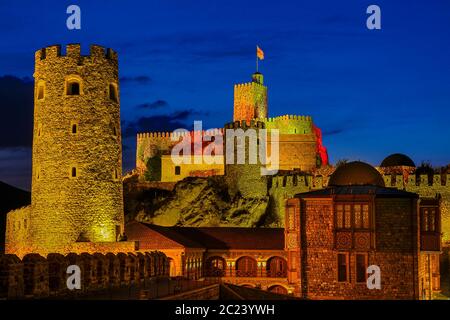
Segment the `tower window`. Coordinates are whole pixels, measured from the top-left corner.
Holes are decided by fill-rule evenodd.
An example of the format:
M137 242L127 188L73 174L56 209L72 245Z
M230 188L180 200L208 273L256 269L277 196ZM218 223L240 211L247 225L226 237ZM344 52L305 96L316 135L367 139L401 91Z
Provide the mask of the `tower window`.
M73 178L77 177L77 169L76 167L72 167L71 170L71 177Z
M76 134L77 132L77 124L72 124L71 129L72 134Z
M117 88L115 84L110 84L109 87L109 99L115 102L118 102L118 95Z
M180 175L181 173L181 167L179 166L175 166L175 175Z
M113 174L113 178L114 180L118 180L119 178L119 174L117 169L114 169Z
M80 82L76 80L70 80L67 84L67 89L66 94L69 95L80 95Z
M39 138L41 136L42 132L42 124L38 124L37 135Z
M44 83L43 85L42 83L38 85L38 93L37 97L38 95L37 99L40 100L44 99L44 93L45 89L44 88Z

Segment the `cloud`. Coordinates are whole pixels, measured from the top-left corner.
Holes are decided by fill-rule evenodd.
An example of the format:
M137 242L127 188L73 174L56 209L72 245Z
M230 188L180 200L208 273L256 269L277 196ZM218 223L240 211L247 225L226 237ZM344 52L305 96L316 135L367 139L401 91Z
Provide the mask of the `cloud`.
M137 108L142 109L155 109L169 106L169 104L164 100L156 100L156 101L149 103L144 103L137 105Z
M345 131L343 128L331 128L326 130L325 130L322 132L324 136L328 136L335 135L342 133Z
M125 123L123 135L127 137L135 136L139 132L161 131L164 132L172 131L179 128L185 128L190 130L191 125L186 125L186 120L193 116L200 114L192 109L186 109L188 110L179 111L175 112L170 115L158 115L148 116L142 117L133 122Z
M33 94L34 88L33 81L28 78L20 78L10 75L0 76L0 96L2 116L0 118L0 148L11 147L31 147L32 143L33 113Z
M139 76L126 76L120 77L120 80L121 84L138 84L142 85L151 83L152 81L152 80L149 76L141 75Z

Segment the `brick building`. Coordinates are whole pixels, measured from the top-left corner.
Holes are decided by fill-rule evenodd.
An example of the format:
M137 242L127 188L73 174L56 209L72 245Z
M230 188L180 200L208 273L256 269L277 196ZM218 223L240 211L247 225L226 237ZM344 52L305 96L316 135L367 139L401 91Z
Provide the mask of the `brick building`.
M169 257L171 277L181 276L193 279L215 277L220 277L224 282L246 286L252 286L279 293L291 293L298 297L309 299L431 299L433 292L440 290L439 258L441 251L440 198L420 198L417 194L386 187L382 176L374 167L361 162L352 162L338 168L330 178L329 184L326 188L298 194L286 202L285 229L278 228L180 227L165 227L133 222L125 227L130 240L138 241L140 250L161 250ZM381 289L372 289L368 287L369 266L375 266L380 270Z
M273 292L286 294L292 292L287 282L287 266L286 253L284 249L284 230L280 228L251 228L207 227L201 228L179 227L165 227L135 222L126 225L126 233L129 239L138 241L139 245L138 250L149 251L158 249L168 257L170 265L170 276L175 277L185 277L190 279L209 278L220 278L225 282L250 287L256 287Z
M339 167L331 177L327 188L299 194L288 200L286 210L286 249L288 253L288 274L289 284L295 286L295 295L312 299L431 299L432 292L439 290L439 257L441 249L440 214L440 198L421 198L416 194L392 188L386 188L382 177L375 168L361 162L352 162ZM372 265L379 266L381 278L381 289L369 289L367 285L367 268Z

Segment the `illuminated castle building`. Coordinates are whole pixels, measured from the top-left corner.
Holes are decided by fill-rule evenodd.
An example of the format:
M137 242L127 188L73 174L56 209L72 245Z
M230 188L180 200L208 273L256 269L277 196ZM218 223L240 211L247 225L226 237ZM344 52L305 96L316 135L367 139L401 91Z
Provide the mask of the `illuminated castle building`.
M276 129L279 133L279 170L296 170L309 171L321 166L328 164L328 157L326 149L323 145L322 140L321 130L315 126L310 116L288 115L273 117L268 117L268 107L267 88L264 84L262 74L258 72L253 74L251 83L238 84L234 86L234 106L233 127L252 127L251 123L261 123L263 128L267 129L269 137L271 130ZM141 177L150 176L152 180L167 182L174 182L190 176L226 175L223 160L221 164L209 164L205 163L199 164L174 164L171 158L171 149L182 140L183 134L173 139L175 133L165 132L137 133L136 168ZM221 128L215 131L223 133ZM195 132L191 132L192 137ZM161 174L152 174L156 172Z
M134 221L124 226L121 162L120 106L117 53L93 45L88 56L81 55L79 45L69 45L64 55L57 45L36 51L32 186L32 202L30 206L11 211L7 214L6 255L0 256L0 272L3 276L0 297L19 291L40 296L48 296L48 291L65 292L66 265L76 264L83 267L85 285L100 288L123 283L130 284L151 277L221 278L222 282L255 287L308 299L428 299L440 288L442 233L448 241L449 222L450 176L418 172L410 158L402 155L391 155L377 168L361 162L351 162L330 170L320 131L309 116L286 116L268 118L267 93L262 74L254 73L251 83L236 85L233 122L216 131L222 134L224 129L279 129L280 172L273 176L261 176L258 164L174 164L169 153L183 135L172 141L170 133L138 133L137 168L141 177L150 177L162 184L194 176L224 176L230 193L252 198L271 198L270 210L284 221L280 228L192 227L157 226ZM367 287L367 267L377 265L381 271L381 290Z

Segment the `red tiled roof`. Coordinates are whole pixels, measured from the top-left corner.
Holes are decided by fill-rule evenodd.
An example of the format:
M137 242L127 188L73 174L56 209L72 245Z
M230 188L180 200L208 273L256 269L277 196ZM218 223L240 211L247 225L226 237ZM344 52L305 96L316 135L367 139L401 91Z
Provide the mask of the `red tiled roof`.
M284 250L284 228L251 228L229 227L167 227L141 223L137 222L132 222L126 226L126 233L129 240L140 240L142 249L144 245L148 249L156 249L183 248L225 249L258 250Z

